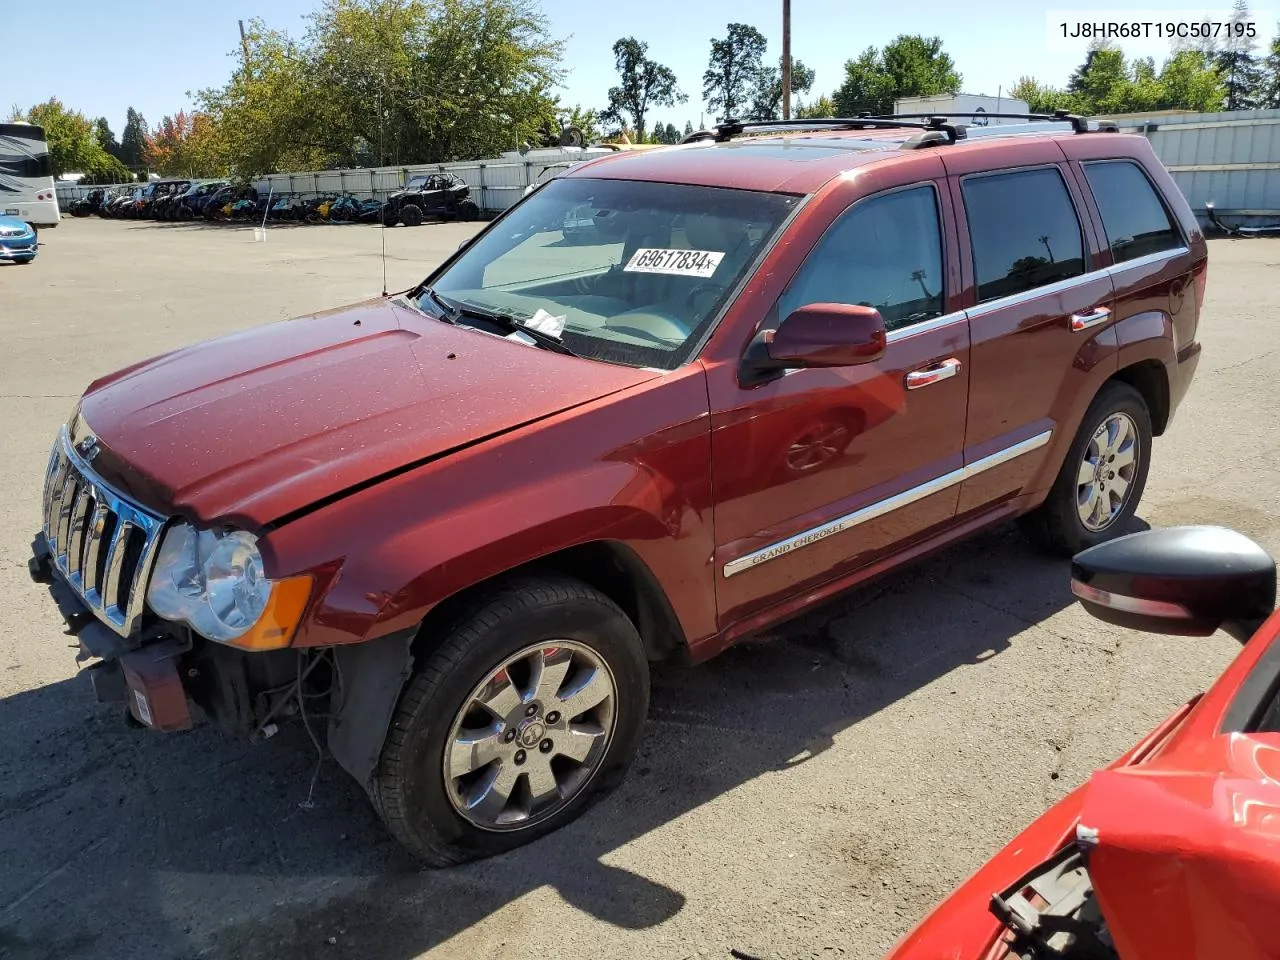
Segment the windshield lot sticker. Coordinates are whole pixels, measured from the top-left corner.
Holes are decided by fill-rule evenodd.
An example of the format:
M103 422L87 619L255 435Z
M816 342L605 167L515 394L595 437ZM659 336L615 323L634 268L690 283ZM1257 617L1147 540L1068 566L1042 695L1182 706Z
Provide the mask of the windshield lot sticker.
M690 276L702 278L709 278L714 274L725 254L721 252L677 249L640 248L624 267L624 272L632 272Z

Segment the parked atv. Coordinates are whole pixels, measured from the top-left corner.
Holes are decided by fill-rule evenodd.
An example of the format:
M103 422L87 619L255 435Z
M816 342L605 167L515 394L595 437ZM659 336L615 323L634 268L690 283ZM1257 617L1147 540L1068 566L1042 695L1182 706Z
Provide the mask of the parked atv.
M95 188L86 197L75 200L70 204L69 211L71 216L79 218L86 217L100 212L107 196L106 190L102 188Z
M458 175L442 173L412 176L404 188L390 195L382 209L383 222L387 227L402 223L408 226L418 226L428 216L444 220L475 221L479 216L479 207L469 196L470 189L467 183Z

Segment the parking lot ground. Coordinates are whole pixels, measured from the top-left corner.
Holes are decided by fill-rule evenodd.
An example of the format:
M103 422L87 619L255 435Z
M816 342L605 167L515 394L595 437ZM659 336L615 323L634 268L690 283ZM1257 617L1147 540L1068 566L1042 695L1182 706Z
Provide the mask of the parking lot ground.
M387 241L389 288L412 284L476 227L450 224L382 232L368 226L273 228L263 244L246 228L88 220L45 231L35 265L0 269L0 788L0 957L24 958L523 958L727 958L731 947L765 958L876 958L933 904L1025 824L1217 676L1238 648L1223 634L1207 640L1147 637L1094 622L1070 601L1067 563L1039 557L1010 528L999 528L842 599L699 668L658 670L648 731L634 770L620 790L572 826L504 858L446 871L420 871L384 833L359 788L329 760L322 765L311 805L306 803L316 756L302 731L289 730L259 747L226 740L207 728L168 737L127 729L118 713L95 703L43 589L27 580L28 543L37 528L42 477L52 436L89 380L129 363L193 341L375 295L381 290L380 242ZM1198 380L1166 436L1158 440L1141 518L1153 526L1200 522L1229 524L1280 552L1280 358L1274 290L1280 289L1280 241L1213 241Z

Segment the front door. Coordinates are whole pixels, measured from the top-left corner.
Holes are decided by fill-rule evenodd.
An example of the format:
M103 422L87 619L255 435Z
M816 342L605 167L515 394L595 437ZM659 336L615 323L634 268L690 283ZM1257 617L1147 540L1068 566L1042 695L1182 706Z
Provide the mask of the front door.
M950 204L937 183L931 181L902 187L856 201L825 230L774 307L770 323L805 304L829 302L871 305L883 315L890 340L884 357L874 364L828 369L798 369L754 387L720 376L711 385L717 596L722 629L766 607L860 567L953 519L961 476L969 376L968 332L962 312L949 312L943 225Z

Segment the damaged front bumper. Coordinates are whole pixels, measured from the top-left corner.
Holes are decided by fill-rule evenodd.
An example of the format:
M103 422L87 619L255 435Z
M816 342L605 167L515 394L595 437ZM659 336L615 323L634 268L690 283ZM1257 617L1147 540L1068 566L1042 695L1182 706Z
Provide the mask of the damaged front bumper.
M191 638L160 632L143 632L135 637L122 637L98 619L57 570L45 534L39 533L33 541L27 568L33 580L46 586L66 625L66 633L77 640L76 662L88 665L81 671L88 674L98 700L105 703L123 703L134 720L147 727L164 732L186 730L193 726L192 714L180 671L181 660L191 649Z

